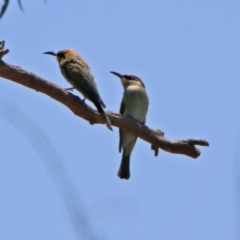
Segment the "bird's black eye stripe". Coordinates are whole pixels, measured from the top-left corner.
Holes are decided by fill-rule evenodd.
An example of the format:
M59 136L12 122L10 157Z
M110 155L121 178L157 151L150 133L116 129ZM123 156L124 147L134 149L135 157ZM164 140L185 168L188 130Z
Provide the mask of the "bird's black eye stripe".
M130 75L126 75L125 78L129 80L133 80L134 78L134 77Z
M61 58L65 58L65 54L63 53L58 53L57 56Z

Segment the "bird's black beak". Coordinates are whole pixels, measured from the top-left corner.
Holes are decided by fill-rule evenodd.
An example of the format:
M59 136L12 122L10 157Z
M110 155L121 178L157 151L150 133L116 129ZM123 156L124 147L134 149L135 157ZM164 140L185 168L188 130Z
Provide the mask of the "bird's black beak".
M120 78L122 78L122 75L118 73L111 71L109 72L119 77Z
M58 55L54 52L48 51L50 52L45 52L42 54L47 54L55 56L56 56Z

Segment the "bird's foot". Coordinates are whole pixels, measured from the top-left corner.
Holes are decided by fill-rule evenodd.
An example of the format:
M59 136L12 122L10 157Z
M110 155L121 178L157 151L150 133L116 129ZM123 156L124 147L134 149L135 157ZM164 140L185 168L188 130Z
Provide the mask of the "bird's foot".
M66 88L64 89L68 91L72 91L76 88L74 87L72 87L70 88Z
M131 116L127 116L127 117L136 122L139 127L144 127L145 125L145 123L144 122L140 122L135 119L132 117Z

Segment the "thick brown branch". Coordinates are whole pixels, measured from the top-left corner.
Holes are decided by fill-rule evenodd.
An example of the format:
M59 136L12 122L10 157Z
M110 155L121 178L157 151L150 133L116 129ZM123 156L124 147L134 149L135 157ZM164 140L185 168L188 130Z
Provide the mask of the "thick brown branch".
M43 93L67 106L74 114L88 121L92 124L105 124L102 118L98 112L87 105L78 97L67 91L63 89L57 85L19 67L8 64L0 60L0 77L8 79L32 89ZM120 114L108 111L106 113L110 120L112 125L117 127L128 131L136 135L151 144L156 156L158 153L158 147L166 151L177 154L181 154L186 155L193 158L197 158L200 154L200 150L195 147L194 145L209 146L208 142L204 140L197 139L179 140L171 141L165 138L160 130L152 129L146 126L143 126L132 120L121 115Z

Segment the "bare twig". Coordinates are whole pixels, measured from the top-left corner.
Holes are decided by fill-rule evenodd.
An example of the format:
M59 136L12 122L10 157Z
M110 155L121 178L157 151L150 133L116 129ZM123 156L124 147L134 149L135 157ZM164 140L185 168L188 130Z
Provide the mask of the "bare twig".
M45 94L68 107L74 114L90 122L90 124L104 124L104 121L101 116L98 112L87 105L78 97L69 92L55 84L40 77L19 67L8 64L0 60L0 77L5 78ZM131 119L114 112L107 111L106 113L112 125L130 132L150 143L152 148L157 156L159 147L160 148L170 153L181 154L194 158L197 158L200 154L200 150L195 147L195 145L205 146L209 146L209 144L206 140L196 139L178 140L172 141L164 137L161 130L152 129L144 125L143 126ZM4 49L0 49L0 53Z
M5 41L1 41L0 44L0 61L2 57L10 51L8 49L4 49L4 47Z

